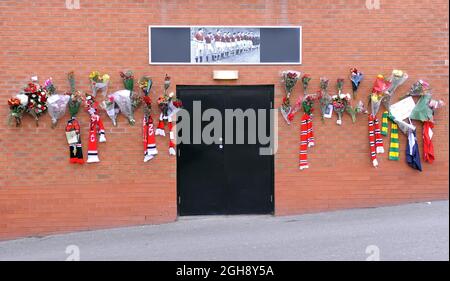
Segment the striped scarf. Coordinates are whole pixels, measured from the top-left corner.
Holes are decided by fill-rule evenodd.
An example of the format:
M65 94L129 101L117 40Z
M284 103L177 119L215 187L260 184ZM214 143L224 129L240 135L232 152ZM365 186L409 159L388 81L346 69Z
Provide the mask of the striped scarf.
M387 136L388 132L388 122L391 121L391 126L390 143L388 159L391 160L398 161L399 159L399 144L398 129L398 125L394 122L394 118L388 111L384 111L382 115L382 123L381 134L385 136Z
M101 119L100 116L95 113L91 115L90 120L89 140L88 145L88 157L86 162L89 163L93 163L100 162L98 155L98 150L97 135L99 135L99 139L98 142L106 142L105 133L104 127Z
M173 117L165 115L161 112L158 125L156 130L155 131L155 135L165 136L166 135L164 130L165 126L165 124L164 120L167 120L169 133L169 155L176 155L175 147L175 143L174 141L175 139L173 130L172 132L173 127L173 123L172 118Z
M382 124L381 133L383 136L387 136L388 132L388 111L384 111L382 115Z
M388 159L398 161L399 159L399 147L398 130L398 126L396 123L392 122L391 125L391 129L389 154Z
M384 153L383 142L381 136L379 124L378 120L375 115L369 114L368 120L369 128L369 135L370 153L373 166L376 167L378 166L377 155L378 154Z
M310 147L314 146L314 135L312 125L312 118L310 114L304 113L304 114L301 120L300 131L300 142L299 165L299 169L301 170L309 168L308 162L307 159L307 148Z
M152 117L149 115L147 116L146 117L144 113L143 126L143 134L144 156L144 162L146 162L152 159L158 152L156 147L155 138L155 131Z

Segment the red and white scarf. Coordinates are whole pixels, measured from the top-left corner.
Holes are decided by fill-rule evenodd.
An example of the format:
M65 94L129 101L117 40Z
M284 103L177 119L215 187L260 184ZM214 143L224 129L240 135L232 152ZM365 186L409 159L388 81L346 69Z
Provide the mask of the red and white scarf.
M314 137L312 125L312 117L306 113L305 112L301 119L300 130L300 142L299 165L299 169L301 170L309 168L308 162L307 159L307 148L310 147L314 146Z
M88 144L88 156L87 163L93 163L100 162L98 155L97 135L99 135L99 142L106 142L106 140L104 126L99 115L96 114L98 113L92 113L90 119L89 141Z
M160 115L159 122L157 128L155 132L155 135L165 136L165 130L164 132L165 126L165 120L167 120L169 133L169 155L176 155L175 148L175 144L174 139L175 141L174 132L172 131L173 127L173 122L171 117L163 114L162 112Z
M146 162L152 159L158 152L156 147L155 136L155 130L152 117L150 116L144 116L143 123L143 133L144 155L144 162Z
M369 114L368 120L369 128L369 135L370 153L373 166L376 167L378 166L377 155L378 154L384 153L383 140L382 140L380 127L378 119L373 114Z

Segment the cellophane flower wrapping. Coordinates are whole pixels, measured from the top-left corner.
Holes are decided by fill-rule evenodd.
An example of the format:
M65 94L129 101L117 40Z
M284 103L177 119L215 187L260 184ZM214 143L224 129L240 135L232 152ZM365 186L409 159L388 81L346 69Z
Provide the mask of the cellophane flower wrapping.
M393 70L393 71L389 79L389 84L390 84L388 88L384 93L383 103L386 109L389 110L390 108L391 100L394 94L396 89L405 82L408 78L408 74L400 70Z
M356 122L356 118L357 114L362 113L366 114L368 113L365 107L363 102L361 101L359 101L355 107L353 107L350 105L347 106L346 110L350 115L352 119L353 124L354 123Z
M352 83L353 97L354 98L356 98L356 93L360 85L360 84L364 77L363 73L359 71L355 68L351 68L350 71L350 79Z
M376 116L380 108L382 99L383 99L383 95L378 93L373 93L369 96L371 107L371 112L373 116Z
M282 104L280 108L281 113L287 124L290 124L290 118L292 118L291 109L290 96L297 82L301 77L301 73L299 71L287 70L282 72L281 73L281 82L282 82L285 89L285 95L283 98Z
M133 108L132 110L131 94L133 93L128 90L119 90L110 95L113 97L114 101L118 106L120 110L120 112L126 116L130 123L135 122L134 118L132 115Z
M35 82L29 82L23 91L23 95L24 94L28 96L27 112L34 118L36 122L36 126L38 126L38 122L40 117L47 111L47 102L48 94L45 88L41 86Z
M52 126L53 128L57 123L57 122L60 118L64 116L70 97L71 96L58 94L53 94L47 99L48 107L48 112L51 118Z
M101 108L104 109L110 119L112 120L113 126L117 126L117 115L119 114L120 110L114 99L114 97L111 93L110 95L108 95L106 100L104 100L101 104Z
M430 86L429 83L423 80L418 80L412 85L407 94L405 97L408 96L419 96L423 95L429 91L430 90Z
M172 100L170 100L169 104L168 102L168 107L167 114L170 118L171 117L177 113L182 107L182 104L180 100L176 99Z
M321 119L324 120L324 115L326 112L328 107L331 103L332 99L330 95L328 93L328 89L329 81L327 78L323 77L321 77L320 80L320 85L319 100L321 112L322 112Z
M337 124L340 125L342 124L342 116L344 112L345 112L348 105L348 103L351 98L350 94L345 94L339 93L337 94L332 96L332 100L333 110L337 113L338 117ZM338 88L339 90L339 85Z
M96 96L98 91L101 91L103 96L106 97L108 91L108 87L110 82L110 75L106 74L101 75L98 71L94 71L90 73L89 78L91 82L92 93L95 98Z

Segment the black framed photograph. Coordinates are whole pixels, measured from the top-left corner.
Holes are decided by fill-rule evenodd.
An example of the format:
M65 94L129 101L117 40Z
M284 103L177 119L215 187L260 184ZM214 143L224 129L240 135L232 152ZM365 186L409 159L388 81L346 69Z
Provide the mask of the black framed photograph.
M301 26L149 26L149 64L190 64L195 65L216 64L245 64L249 65L268 64L301 64L302 42L301 37L302 31Z

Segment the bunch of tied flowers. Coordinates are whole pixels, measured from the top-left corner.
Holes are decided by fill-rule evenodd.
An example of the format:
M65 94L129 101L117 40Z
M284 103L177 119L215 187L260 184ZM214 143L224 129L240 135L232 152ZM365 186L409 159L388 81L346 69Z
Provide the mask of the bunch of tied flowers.
M368 112L363 102L361 101L359 101L355 107L352 107L349 103L346 108L347 113L349 113L352 119L352 122L355 123L356 121L356 115L359 114L367 114Z
M320 102L321 115L321 119L324 120L324 116L327 111L328 108L331 104L331 97L328 93L329 79L325 78L326 77L321 77L320 80L320 90L318 94L319 104Z
M337 123L338 125L342 125L342 116L343 114L346 110L351 99L351 95L347 93L348 94L344 94L340 93L332 96L332 100L333 110L337 113L338 117Z
M90 73L89 78L91 83L92 93L92 94L95 98L98 92L100 89L104 97L105 95L106 97L108 88L110 81L110 76L107 74L103 74L103 76L100 72L96 71L94 71Z
M40 86L37 82L37 78L35 81L29 82L25 88L23 89L22 93L28 96L27 112L34 118L36 122L36 126L39 126L38 122L40 117L46 112L48 108L47 103L48 94L45 88Z
M49 96L47 100L48 108L48 112L51 118L52 125L50 127L55 128L59 119L65 114L66 108L70 98L67 94L57 94L52 78L48 78L44 84L44 88L48 91Z
M302 80L302 84L304 92L304 96L308 95L307 94L307 90L310 82L312 78L311 78L310 74L304 74L301 79Z
M396 70L393 70L391 75L388 80L389 84L389 86L384 93L384 96L382 101L386 109L389 111L391 102L391 100L394 94L396 89L405 82L408 78L408 74L403 71L395 69Z
M114 98L114 94L111 94L107 96L107 97L100 105L103 110L105 110L109 118L112 120L113 126L117 126L117 117L120 111L120 109L118 105L116 103Z
M290 101L290 97L295 86L297 82L300 78L301 73L297 71L287 70L288 71L283 71L281 74L282 79L281 80L283 84L285 91L285 96L283 97L282 104L280 108L280 111L287 124L290 124L291 120L288 118L293 116L292 115L288 115L291 113L292 109Z
M27 110L28 98L26 95L20 94L13 97L8 100L8 105L10 109L8 124L11 125L15 122L16 127L20 127L24 112Z
M350 70L350 79L352 83L353 98L356 98L356 94L362 80L363 80L364 76L362 72L358 71L358 69L354 67L353 66Z
M303 97L301 96L299 96L295 104L292 108L290 112L287 117L288 121L291 122L293 121L295 115L300 109L303 104L303 100L304 102L308 96L307 90L310 82L311 78L310 74L304 74L301 78L302 86L304 93Z
M144 95L142 98L144 106L144 114L148 117L151 113L151 108L152 100L150 96L150 91L153 84L152 80L151 78L147 76L143 76L139 81L139 87L142 91Z

